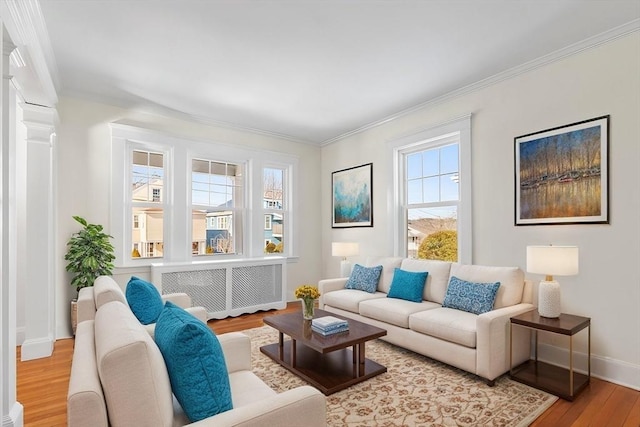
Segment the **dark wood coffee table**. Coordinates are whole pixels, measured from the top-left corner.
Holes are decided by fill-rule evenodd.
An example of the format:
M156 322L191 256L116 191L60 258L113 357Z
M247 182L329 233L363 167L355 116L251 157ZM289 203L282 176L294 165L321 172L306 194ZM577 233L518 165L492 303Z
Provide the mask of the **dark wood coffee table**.
M387 371L387 368L365 357L365 342L384 336L387 332L383 329L325 311L316 308L314 317L332 316L347 320L349 324L349 331L326 336L311 331L311 321L303 320L301 311L265 317L263 322L279 331L279 342L260 347L262 352L287 369L305 380L325 394L329 395ZM284 335L290 336L290 340L284 340Z

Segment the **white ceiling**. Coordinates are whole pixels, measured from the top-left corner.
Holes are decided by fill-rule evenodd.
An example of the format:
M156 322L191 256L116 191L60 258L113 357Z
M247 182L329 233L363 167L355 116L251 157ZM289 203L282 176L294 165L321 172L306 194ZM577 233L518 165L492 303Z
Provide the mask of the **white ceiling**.
M116 105L190 117L197 120L252 129L312 143L327 142L467 86L555 53L626 24L640 18L640 0L425 0L421 1L305 0L39 0L58 70L52 70L59 95L85 98Z

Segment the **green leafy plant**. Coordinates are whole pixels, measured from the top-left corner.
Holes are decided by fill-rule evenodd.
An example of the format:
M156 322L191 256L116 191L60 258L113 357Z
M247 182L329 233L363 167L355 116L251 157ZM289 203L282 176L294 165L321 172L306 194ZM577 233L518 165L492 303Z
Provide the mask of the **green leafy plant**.
M81 288L92 286L96 278L101 275L111 275L114 267L113 262L115 258L113 244L109 241L113 237L103 232L103 226L89 223L81 217L77 216L72 217L83 226L83 229L73 235L67 243L68 250L65 259L67 261L66 270L74 274L71 284L79 292Z

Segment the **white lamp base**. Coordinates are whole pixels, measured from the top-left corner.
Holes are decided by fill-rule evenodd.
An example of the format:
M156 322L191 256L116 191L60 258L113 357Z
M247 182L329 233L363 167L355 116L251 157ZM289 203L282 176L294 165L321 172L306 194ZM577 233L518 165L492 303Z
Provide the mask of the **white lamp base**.
M339 277L350 277L351 273L351 263L345 259L341 261L340 267L341 271L341 276Z
M557 281L553 280L554 281L541 281L539 285L538 300L538 311L541 316L551 318L556 318L560 316L561 312L561 297L560 286Z

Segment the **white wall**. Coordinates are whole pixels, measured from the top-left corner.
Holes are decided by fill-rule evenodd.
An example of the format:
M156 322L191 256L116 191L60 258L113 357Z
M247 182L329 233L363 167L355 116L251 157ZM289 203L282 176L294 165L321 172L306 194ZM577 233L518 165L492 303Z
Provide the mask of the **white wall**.
M474 264L525 266L525 246L534 244L578 245L580 250L580 271L578 276L561 278L563 312L592 317L592 359L594 374L640 389L640 221L640 166L640 33L629 35L495 84L430 105L408 115L323 147L321 175L322 195L322 229L327 231L322 240L324 269L328 277L337 277L340 261L330 256L331 241L360 241L361 254L355 261L362 260L369 255L391 255L389 216L387 212L392 167L386 142L468 113L472 113L473 259ZM592 225L514 226L514 137L608 114L610 117L610 225ZM330 172L373 161L374 227L357 229L331 229L330 218L331 205ZM551 338L547 354L550 359L565 354L555 350L568 344ZM577 336L574 349L585 352L585 333ZM566 364L566 359L555 362Z
M56 289L57 293L56 325L58 338L70 336L69 301L76 296L76 290L69 285L70 278L65 269L64 255L66 251L66 243L72 233L78 230L78 224L72 219L73 214L83 216L90 222L103 224L109 233L109 209L111 137L108 123L123 120L138 126L188 138L234 144L268 151L289 153L299 157L299 174L297 178L299 205L299 236L296 235L299 259L289 262L287 268L288 298L293 300L293 289L299 284L317 282L321 277L321 260L320 251L321 231L317 225L320 221L319 201L320 184L317 178L320 174L320 147L258 134L167 118L69 98L61 98L57 108L60 118L60 125L57 132L58 140L57 259ZM117 271L119 279L133 273L150 279L148 268Z

